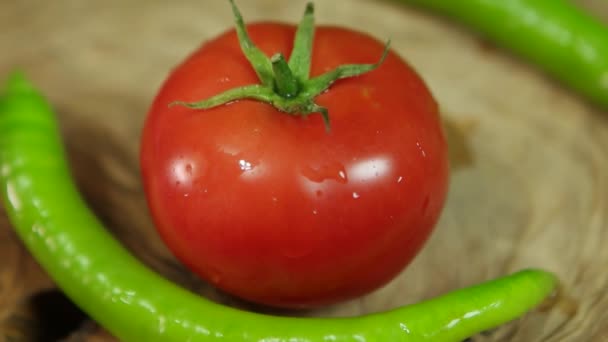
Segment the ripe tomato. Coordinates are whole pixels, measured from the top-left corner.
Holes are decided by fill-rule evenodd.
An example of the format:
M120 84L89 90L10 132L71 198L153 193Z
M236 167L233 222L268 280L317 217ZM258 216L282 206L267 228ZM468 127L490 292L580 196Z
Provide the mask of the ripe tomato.
M220 289L244 299L273 306L308 307L328 304L356 297L378 288L393 278L412 260L429 236L443 208L448 180L446 144L436 103L422 80L402 59L392 52L378 69L360 76L337 81L330 89L316 98L316 103L327 108L331 119L331 130L327 132L320 114L301 117L288 115L267 104L251 100L241 100L207 110L196 110L168 104L177 100L198 101L235 87L260 83L241 50L235 32L229 31L202 46L173 71L160 90L150 109L143 132L140 161L147 200L158 231L170 249L190 269ZM335 27L317 27L312 55L311 75L318 75L343 64L376 62L383 50L383 44L362 33ZM246 26L253 41L267 56L280 51L289 58L296 27L277 23L257 23Z

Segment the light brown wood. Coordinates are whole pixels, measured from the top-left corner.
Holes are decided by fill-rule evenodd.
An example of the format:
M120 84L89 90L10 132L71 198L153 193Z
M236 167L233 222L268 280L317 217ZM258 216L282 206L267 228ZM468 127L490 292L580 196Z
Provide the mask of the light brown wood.
M316 0L318 21L364 30L381 39L392 37L394 49L407 59L428 83L442 107L449 139L453 169L448 203L431 240L416 260L392 283L369 296L306 315L341 316L373 312L407 304L528 267L541 267L556 272L562 283L561 295L554 304L487 334L475 337L474 341L608 341L608 195L608 113L602 113L523 62L483 42L459 26L391 2L367 0L351 0L347 6L328 0ZM157 237L147 212L139 178L137 159L140 131L149 101L172 66L205 40L232 26L231 14L225 1L128 1L80 2L64 0L49 2L0 0L0 79L15 67L21 67L46 92L58 111L77 181L91 206L114 233L142 260L169 278L220 302L255 310L204 285L176 262ZM30 296L54 286L13 235L4 213L0 220L0 337L33 338L28 332L36 320L51 319L30 309ZM239 2L246 21L277 18L294 22L300 18L305 1L252 0ZM90 323L71 335L69 341L108 341L111 337ZM608 22L608 4L602 0L579 1Z

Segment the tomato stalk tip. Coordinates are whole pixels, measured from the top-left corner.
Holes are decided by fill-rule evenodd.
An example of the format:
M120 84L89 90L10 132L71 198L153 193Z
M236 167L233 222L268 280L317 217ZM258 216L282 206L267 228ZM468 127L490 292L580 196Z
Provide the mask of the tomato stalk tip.
M298 81L293 74L286 61L284 57L281 53L276 53L271 59L273 69L276 83L276 89L278 94L286 98L292 98L298 94L299 88Z
M314 78L310 78L311 55L314 37L314 6L311 2L307 4L304 15L299 24L294 39L294 46L288 63L282 54L278 53L269 58L253 43L247 32L245 23L238 8L233 0L229 0L234 16L237 36L242 51L256 73L261 83L234 88L204 100L196 102L174 101L169 106L179 105L194 109L207 109L242 99L250 99L268 103L280 111L291 115L304 117L317 112L322 116L327 132L330 128L329 110L315 103L314 99L339 79L354 77L373 71L381 65L387 56L390 48L390 39L386 44L382 56L378 62L371 64L348 64L339 66L333 70Z
M313 47L314 33L314 6L312 3L308 3L303 17L297 29L294 41L294 45L289 62L289 67L297 78L302 82L306 81L309 77L311 61L311 52Z

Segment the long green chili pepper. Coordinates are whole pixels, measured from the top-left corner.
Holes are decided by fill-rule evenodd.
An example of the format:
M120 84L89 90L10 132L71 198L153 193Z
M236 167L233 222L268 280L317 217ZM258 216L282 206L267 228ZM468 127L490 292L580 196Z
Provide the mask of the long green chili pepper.
M556 280L553 275L539 270L525 270L503 278L454 292L431 300L385 312L352 318L295 318L270 316L243 311L213 303L179 287L144 266L112 237L84 203L72 179L54 114L46 99L20 74L16 73L10 78L4 93L0 95L0 183L3 202L16 231L29 250L67 295L94 319L120 339L127 341L299 341L460 341L479 332L510 321L536 306L555 289Z
M462 23L499 45L508 49L532 62L549 74L604 108L608 110L608 27L569 1L561 0L395 0L402 3L414 5L435 11Z

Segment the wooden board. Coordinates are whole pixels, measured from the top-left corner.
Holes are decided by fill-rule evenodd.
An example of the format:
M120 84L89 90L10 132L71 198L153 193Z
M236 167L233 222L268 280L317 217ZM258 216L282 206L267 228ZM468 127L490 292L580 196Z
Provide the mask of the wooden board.
M351 0L348 7L329 0L316 0L318 21L360 29L380 38L392 37L393 47L419 71L440 101L449 137L453 170L448 203L433 237L414 263L389 285L369 296L306 315L340 316L374 312L431 297L527 267L542 267L556 272L562 283L561 297L548 309L536 311L495 331L475 337L474 341L608 341L608 248L608 115L595 109L536 70L451 23L388 1ZM64 0L48 2L0 0L0 79L14 67L21 67L46 93L59 112L64 135L78 184L94 210L117 236L142 260L174 281L221 302L256 310L214 291L185 271L169 254L156 235L147 212L139 178L137 159L140 131L149 102L169 70L200 43L231 26L232 16L225 1L128 1L80 2ZM110 335L90 322L83 324L84 316L61 295L15 237L4 214L0 212L0 339L32 340L65 338L71 341L112 341ZM239 2L247 21L278 18L295 22L300 18L305 1L252 0ZM601 0L578 1L608 22L608 4Z

